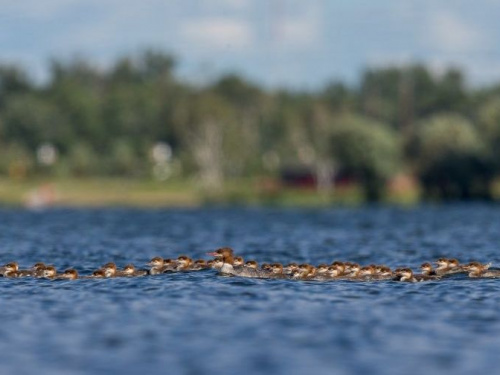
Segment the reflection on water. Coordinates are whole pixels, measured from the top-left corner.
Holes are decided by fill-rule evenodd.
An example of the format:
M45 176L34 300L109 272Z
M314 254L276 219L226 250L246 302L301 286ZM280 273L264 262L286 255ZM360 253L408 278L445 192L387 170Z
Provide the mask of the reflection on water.
M31 374L37 372L52 374L155 371L163 373L198 374L270 373L305 374L360 373L381 374L450 371L460 374L495 369L500 345L500 280L470 280L460 275L444 281L415 284L389 282L298 282L286 280L261 280L218 277L210 270L196 273L125 279L58 281L23 279L0 279L1 306L0 313L0 361L3 373ZM157 211L112 209L106 210L0 211L1 263L16 260L26 267L38 261L51 262L60 269L73 266L83 275L109 260L122 265L131 262L141 266L153 256L173 257L183 253L200 258L208 250L224 245L232 246L248 259L270 262L306 261L316 263L348 260L364 263L385 263L392 267L409 265L415 268L424 261L448 255L464 261L477 260L499 264L500 208L475 205L411 209L370 208L347 210L216 209Z

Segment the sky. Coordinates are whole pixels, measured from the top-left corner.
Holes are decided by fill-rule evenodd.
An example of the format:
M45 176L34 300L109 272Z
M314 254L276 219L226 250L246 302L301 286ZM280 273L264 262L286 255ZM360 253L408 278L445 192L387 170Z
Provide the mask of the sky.
M173 54L177 60L177 74L196 83L208 82L223 74L238 73L251 80L270 88L282 87L309 90L318 90L334 80L355 84L365 69L425 62L437 75L450 66L462 69L470 86L485 86L500 82L500 0L209 0L0 0L0 63L21 63L31 76L43 82L48 76L49 61L53 58L69 60L76 57L86 59L102 69L109 67L118 58L152 48Z

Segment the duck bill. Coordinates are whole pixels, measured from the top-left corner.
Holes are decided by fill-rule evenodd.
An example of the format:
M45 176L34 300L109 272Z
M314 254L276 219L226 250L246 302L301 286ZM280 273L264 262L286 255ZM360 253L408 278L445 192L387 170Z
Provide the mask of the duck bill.
M209 252L205 254L211 256L212 256L216 257L220 255L219 254L215 252Z

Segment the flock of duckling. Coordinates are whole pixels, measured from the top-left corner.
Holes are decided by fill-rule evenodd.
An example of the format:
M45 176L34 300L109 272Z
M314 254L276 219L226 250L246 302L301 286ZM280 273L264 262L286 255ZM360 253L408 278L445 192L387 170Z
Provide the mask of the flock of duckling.
M471 278L500 278L500 270L489 270L491 263L487 264L476 262L461 264L455 259L440 258L434 263L438 266L434 269L431 263L423 263L420 268L422 273L416 274L408 267L399 268L392 270L384 265L375 265L361 266L357 263L336 261L331 264L322 264L315 266L304 264L290 263L284 266L279 263L268 264L264 263L259 266L255 260L244 261L243 257L234 255L232 248L224 247L208 254L215 258L207 261L202 259L194 261L188 256L182 255L175 259L164 259L157 256L147 263L150 269L137 269L133 264L129 264L120 269L112 262L105 264L90 275L80 276L76 269L70 268L59 274L54 266L41 263L37 263L29 269L20 269L17 262L8 263L0 267L0 277L13 278L29 277L49 279L84 279L126 277L136 277L150 275L157 275L165 273L199 271L209 269L216 269L221 275L257 278L265 278L318 281L339 280L365 281L388 280L407 282L417 282L439 280L453 274L466 274Z

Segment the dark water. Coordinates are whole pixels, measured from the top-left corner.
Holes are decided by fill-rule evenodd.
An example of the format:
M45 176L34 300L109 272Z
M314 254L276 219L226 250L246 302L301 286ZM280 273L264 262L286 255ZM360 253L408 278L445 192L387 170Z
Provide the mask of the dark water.
M225 278L205 270L197 273L162 275L147 278L60 281L21 279L0 279L0 373L5 374L65 374L112 373L137 374L145 371L169 374L259 374L403 374L449 372L460 374L497 371L500 348L500 280L469 280L461 276L443 281L415 284L388 282L306 282ZM74 266L83 274L106 262L143 264L154 256L174 257L182 253L201 258L206 251L224 245L232 246L246 258L261 261L305 261L315 263L348 260L363 263L385 263L392 267L406 265L417 267L422 262L444 256L455 257L462 261L492 261L496 267L500 262L500 206L469 205L411 209L381 208L312 210L242 209L167 210L159 211L109 209L103 210L55 210L40 212L0 209L1 263L16 260L25 268L38 261L51 262L61 269Z

